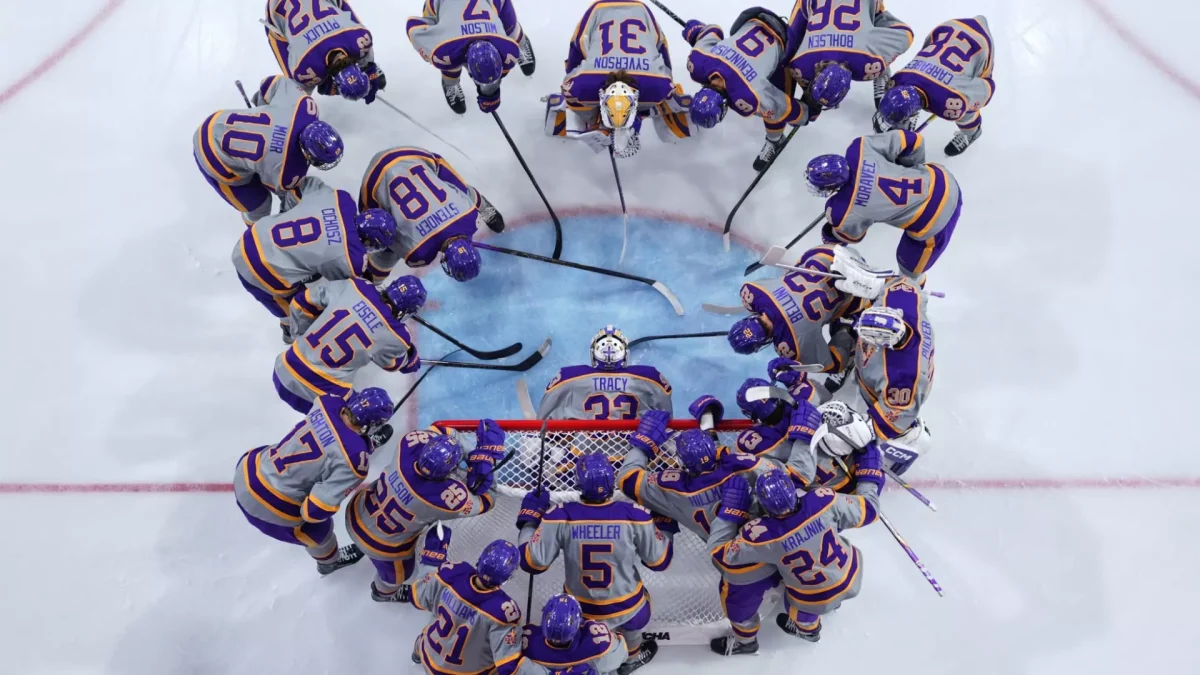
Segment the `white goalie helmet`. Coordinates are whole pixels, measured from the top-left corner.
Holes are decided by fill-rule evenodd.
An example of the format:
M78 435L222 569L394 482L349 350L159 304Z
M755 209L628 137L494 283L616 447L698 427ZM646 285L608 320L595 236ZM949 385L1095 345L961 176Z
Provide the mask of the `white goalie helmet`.
M591 343L591 360L592 366L604 369L614 369L626 366L628 341L617 328L612 325L608 325L596 334Z
M875 306L864 310L860 316L855 326L859 339L869 344L886 349L893 349L905 339L908 331L908 327L904 319L903 311L898 308Z
M602 126L612 131L613 137L613 149L617 156L624 158L633 157L640 148L640 140L637 127L639 92L624 82L618 81L601 90L599 98Z

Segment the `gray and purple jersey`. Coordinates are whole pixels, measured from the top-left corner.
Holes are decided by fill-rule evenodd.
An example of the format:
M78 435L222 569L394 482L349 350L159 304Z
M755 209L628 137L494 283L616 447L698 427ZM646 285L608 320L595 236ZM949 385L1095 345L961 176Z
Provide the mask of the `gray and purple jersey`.
M807 87L827 63L841 63L849 69L855 81L872 80L884 74L888 66L911 46L913 41L913 30L885 9L883 0L797 0L789 20L789 44L798 45L798 51L788 66L801 85Z
M374 363L386 371L393 372L405 367L418 353L403 322L396 318L375 287L364 279L357 278L312 285L293 297L289 319L295 342L276 359L274 374L289 391L308 400L324 394L343 396L350 394L354 373L369 363Z
M977 16L973 18L949 20L937 26L925 40L923 48L914 59L892 77L892 86L912 85L921 93L925 109L947 120L957 121L978 111L987 105L994 93L993 68L994 62L993 43L986 17Z
M733 110L743 117L762 116L767 124L782 129L785 124L802 125L808 122L809 114L807 106L792 96L795 86L786 67L789 56L786 36L780 35L761 19L750 19L727 39L719 27L709 26L701 34L688 58L688 69L693 80L705 87L711 86L711 78L719 75L725 82L725 96Z
M304 420L298 424L277 444L251 450L239 460L234 480L234 491L238 504L250 515L270 523L299 528L302 524L326 521L338 511L341 501L365 480L369 466L371 446L340 418L345 402L338 397L323 396L318 398Z
M246 185L256 177L270 190L282 198L287 191L295 189L308 172L309 164L300 147L300 132L312 122L319 121L316 103L296 83L281 76L265 78L254 98L255 108L218 111L206 118L194 135L194 156L202 171L220 185L227 187Z
M825 203L829 226L824 231L841 243L850 244L861 241L871 225L880 222L899 228L911 239L922 242L930 241L958 217L961 198L959 185L950 172L938 164L926 163L923 138L919 134L905 130L894 130L882 134L860 137L850 144L845 155L850 171L849 181Z
M448 562L423 577L413 588L412 603L419 609L430 612L430 623L422 632L416 651L428 675L465 675L470 674L511 675L519 669L522 661L520 618L522 610L501 588L483 589L474 579L476 569L468 562Z
M316 177L305 177L297 189L302 198L286 213L262 218L245 231L232 253L233 266L243 280L272 295L282 297L295 293L299 286L319 278L334 280L363 277L366 273L368 254L358 234L356 223L357 208L354 196L342 190L335 190Z
M286 76L302 85L310 92L328 77L328 68L332 61L331 55L336 51L344 52L353 62L365 65L373 61L371 32L362 25L346 0L266 0L266 35L276 59Z
M838 494L826 487L799 496L798 509L791 515L780 519L767 517L755 519L740 527L721 518L715 522L709 542L712 558L718 569L731 565L761 565L779 572L785 582L789 605L805 612L821 614L836 608L842 601L858 594L861 584L861 553L838 533L844 529L862 527L874 521L878 512L877 486L863 482L853 495Z
M879 438L887 440L903 435L917 422L921 407L931 390L935 366L934 332L927 313L927 298L920 288L902 277L888 285L874 305L899 309L903 312L908 331L903 341L892 349L880 348L859 340L856 367L858 387L874 425Z
M519 63L520 43L523 33L510 0L425 0L422 17L411 17L407 23L407 31L410 42L424 60L431 63L449 77L457 78L466 64L467 50L472 43L481 39L491 43L501 55L504 76Z
M409 432L399 441L395 455L377 479L352 499L346 513L346 528L355 542L372 558L386 560L413 556L418 537L424 528L439 521L485 514L494 506L494 498L490 493L477 496L470 493L464 483L456 479L428 480L417 474L415 468L416 458L429 439L442 434L438 429Z
M673 411L671 386L665 377L654 367L635 365L611 370L581 365L561 369L547 387L539 406L538 418L554 420L638 420L649 410Z
M379 281L387 277L393 266L402 260L410 267L423 267L435 262L449 240L462 236L471 239L477 227L479 196L440 155L417 148L399 147L377 153L371 160L364 177L359 198L360 209L381 208L389 212L397 222L397 236L391 248L371 254L368 272L371 279Z
M625 71L636 83L640 110L648 110L668 99L675 90L667 41L653 14L647 6L638 0L597 0L588 7L573 33L566 63L566 77L561 87L569 106L577 110L591 110L599 107L599 97L608 77L617 71Z
M822 328L841 319L856 316L866 304L861 300L837 289L832 278L791 271L780 280L744 283L741 290L742 305L753 314L765 315L772 324L771 338L778 354L804 364L824 366L823 372L835 373L843 370L852 351L852 339L843 331L830 331L834 338L826 342ZM805 252L795 266L829 273L833 260L833 247L822 245Z
M547 641L540 626L527 623L524 627L522 645L523 658L517 675L549 675L560 674L576 666L590 664L596 674L603 675L616 672L629 655L623 635L611 631L604 623L584 620L572 644L563 647L552 645Z
M649 598L638 570L638 561L653 572L667 569L673 556L673 542L655 527L651 513L642 506L622 501L611 501L603 504L567 503L549 510L537 528L526 526L520 533L521 568L527 572L537 574L546 571L561 552L564 559L566 591L579 600L585 618L606 623L611 628L617 628L639 611Z

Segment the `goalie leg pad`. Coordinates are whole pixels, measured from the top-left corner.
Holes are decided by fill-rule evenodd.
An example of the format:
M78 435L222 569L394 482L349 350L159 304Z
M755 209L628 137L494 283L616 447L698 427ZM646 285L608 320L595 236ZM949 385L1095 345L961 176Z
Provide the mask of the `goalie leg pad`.
M918 419L916 423L904 434L890 441L881 447L882 453L889 469L898 475L903 475L920 456L926 454L932 450L932 440L928 430L923 421Z

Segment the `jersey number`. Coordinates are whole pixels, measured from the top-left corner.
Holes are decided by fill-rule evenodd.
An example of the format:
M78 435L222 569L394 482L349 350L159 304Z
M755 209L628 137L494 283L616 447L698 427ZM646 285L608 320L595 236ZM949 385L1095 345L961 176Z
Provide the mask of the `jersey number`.
M595 560L596 555L611 555L613 551L613 543L604 544L581 544L581 567L582 573L581 578L583 585L590 589L606 589L611 585L613 578L613 572L611 564L605 560Z
M628 394L620 394L614 395L595 393L586 398L583 403L583 410L590 415L592 420L636 420L639 409L639 400L635 396Z
M710 533L711 529L711 525L704 509L696 509L693 514L693 519L706 535Z
M767 46L774 45L778 42L777 38L772 34L761 26L757 25L736 41L735 45L745 55L752 58L760 56Z
M640 34L645 34L649 33L647 25L639 19L630 18L620 22L619 33L619 46L622 53L629 55L641 55L647 52L646 48L636 44ZM599 25L602 45L602 56L608 56L618 45L610 38L616 21L607 21Z
M321 235L321 224L316 218L309 217L293 221L287 221L276 224L271 230L272 241L280 249L311 243L319 239Z
M400 176L393 179L389 185L389 192L394 203L398 205L405 217L411 221L417 221L424 217L430 209L430 202L425 195L409 177ZM423 166L415 166L408 172L419 180L440 205L446 202L448 193L436 185L429 177L427 167Z
M939 26L933 31L922 50L918 53L919 57L931 59L939 55L939 62L953 73L962 73L967 63L982 50L981 44L965 31L958 31L948 26ZM966 47L965 51L959 46L950 44L952 40L961 41Z
M298 36L309 27L311 20L321 21L338 13L336 9L332 7L325 9L321 9L321 0L279 0L274 7L274 13L280 16L286 16L289 30L293 37Z
M826 278L816 277L816 281L809 281L804 278L803 273L793 272L784 276L784 284L794 293L800 296L800 304L808 320L815 323L821 322L832 312L836 309L838 303L837 292L831 289L833 282Z
M912 197L920 197L923 193L923 179L895 179L883 177L879 177L876 182L879 189L893 204L903 207L908 205Z
M323 453L313 433L309 432L300 436L298 440L305 450L287 455L279 455L281 443L271 448L269 454L277 474L284 475L290 465L309 462L320 459Z
M479 21L491 19L491 14L485 9L480 7L480 5L489 6L487 0L470 0L464 10L462 17L464 21Z
M225 132L221 140L221 147L224 152L232 157L256 162L262 159L266 145L266 139L264 135L242 130L232 129ZM272 123L271 117L267 112L254 114L234 113L227 116L225 121L226 125L241 124L270 127Z
M861 26L861 22L856 18L861 12L861 0L853 0L852 4L846 4L833 9L833 0L810 0L809 5L807 30L811 32L824 30L831 22L837 30L849 32L857 31Z
M806 550L802 548L781 559L781 563L788 565L799 561L799 565L791 566L790 571L800 584L807 586L826 584L827 578L820 570L812 570L815 565L812 555ZM849 559L849 555L840 544L834 530L826 530L821 543L820 562L821 566L829 566L836 561L839 568L844 568Z
M333 369L340 369L352 361L356 353L351 341L357 341L363 350L369 349L373 343L361 324L354 322L334 336L331 341L322 347L323 340L334 328L350 315L350 311L345 309L337 309L321 328L311 335L306 336L307 343L314 349L320 348L319 355L324 364ZM341 356L335 356L334 346L341 350Z
M368 512L375 517L375 525L381 531L390 536L397 536L406 530L404 523L414 521L415 515L401 507L390 495L385 480L378 480L376 484L374 495L375 510Z
M430 626L426 634L429 645L440 656L443 652L443 646L442 641L454 634L454 641L448 654L444 654L444 661L449 664L459 666L463 664L463 653L471 627L467 625L459 626L455 631L453 618L447 609L439 605L437 608L438 620Z

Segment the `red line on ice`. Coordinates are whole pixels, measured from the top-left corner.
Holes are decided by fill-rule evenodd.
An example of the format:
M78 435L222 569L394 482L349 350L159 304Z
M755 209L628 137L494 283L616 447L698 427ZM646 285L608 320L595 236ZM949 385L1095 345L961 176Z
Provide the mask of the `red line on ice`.
M0 106L2 106L53 68L80 45L106 20L123 4L125 0L109 0L84 26L37 65L0 93Z
M1200 85L1187 77L1175 68L1162 56L1152 48L1135 33L1124 26L1121 22L1101 0L1082 0L1083 4L1096 14L1099 19L1127 46L1142 57L1155 68L1194 98L1200 101Z

